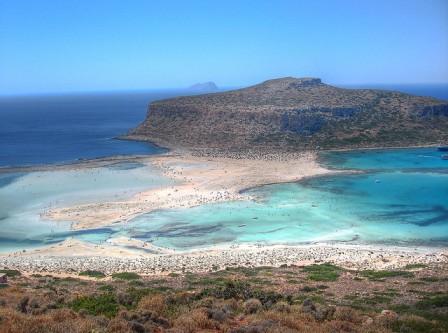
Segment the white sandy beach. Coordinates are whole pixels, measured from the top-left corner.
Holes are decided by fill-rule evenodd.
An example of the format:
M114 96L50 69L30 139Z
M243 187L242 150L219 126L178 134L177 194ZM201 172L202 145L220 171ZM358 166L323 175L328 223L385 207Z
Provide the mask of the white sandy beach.
M44 213L43 218L59 221L73 221L73 229L83 229L100 227L119 222L125 222L141 214L150 212L157 209L186 208L208 203L232 200L245 200L250 199L247 195L239 193L245 189L266 184L296 181L308 177L334 172L321 167L316 161L316 154L310 153L273 156L268 159L241 159L226 157L193 156L189 154L172 153L143 159L139 162L147 163L160 168L165 176L177 181L177 185L155 189L139 193L130 199L125 201L94 203L54 209Z

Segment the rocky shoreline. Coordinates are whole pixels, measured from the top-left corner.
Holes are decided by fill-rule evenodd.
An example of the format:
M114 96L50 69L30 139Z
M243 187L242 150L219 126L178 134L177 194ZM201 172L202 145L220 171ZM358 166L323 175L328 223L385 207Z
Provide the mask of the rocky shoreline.
M72 255L52 253L44 254L33 253L10 255L0 257L0 267L20 270L21 272L36 273L77 274L82 271L91 270L100 271L106 274L127 271L147 275L157 275L171 273L184 273L189 272L196 273L220 270L232 267L251 267L270 266L277 267L284 265L304 266L317 263L331 263L349 269L363 270L368 269L396 269L411 264L448 263L448 250L440 248L412 248L406 247L329 244L313 244L311 245L286 246L236 245L226 248L213 248L190 252L151 254L144 254L136 252L132 255L77 255L75 250Z

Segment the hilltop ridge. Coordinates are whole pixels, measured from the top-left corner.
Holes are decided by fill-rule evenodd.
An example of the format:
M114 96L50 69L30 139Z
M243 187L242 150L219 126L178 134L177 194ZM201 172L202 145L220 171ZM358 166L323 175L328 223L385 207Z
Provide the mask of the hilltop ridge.
M145 121L130 133L130 138L148 140L167 147L199 148L213 148L235 150L241 150L253 148L290 150L371 147L404 146L427 144L434 144L448 141L448 102L429 97L415 96L399 92L369 89L346 89L325 84L318 78L302 78L286 77L266 81L249 87L231 91L192 96L187 96L158 101L151 103Z

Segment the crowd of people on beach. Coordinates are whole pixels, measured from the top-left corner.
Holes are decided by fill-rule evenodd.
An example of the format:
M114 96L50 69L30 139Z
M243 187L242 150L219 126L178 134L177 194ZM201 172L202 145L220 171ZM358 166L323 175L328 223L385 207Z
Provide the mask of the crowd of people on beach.
M307 154L307 152L289 151L277 151L273 149L269 150L256 150L258 149L240 150L216 149L195 149L190 151L190 155L197 157L222 158L227 158L239 160L255 160L278 161L285 161L302 158Z

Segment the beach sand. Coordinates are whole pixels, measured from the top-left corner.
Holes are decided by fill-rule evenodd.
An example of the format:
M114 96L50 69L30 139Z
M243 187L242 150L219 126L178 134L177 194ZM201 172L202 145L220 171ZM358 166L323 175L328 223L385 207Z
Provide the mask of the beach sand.
M326 169L318 164L314 153L291 154L287 155L280 154L276 157L273 155L268 158L247 158L196 156L174 152L167 154L143 159L139 162L151 164L161 169L164 175L176 181L176 185L169 186L139 193L128 200L98 203L93 203L53 209L42 214L42 218L58 221L73 221L72 229L79 229L95 228L121 222L126 222L139 215L160 209L181 208L186 208L209 203L233 200L250 200L249 196L241 192L245 189L261 185L296 181L308 177L334 172Z

